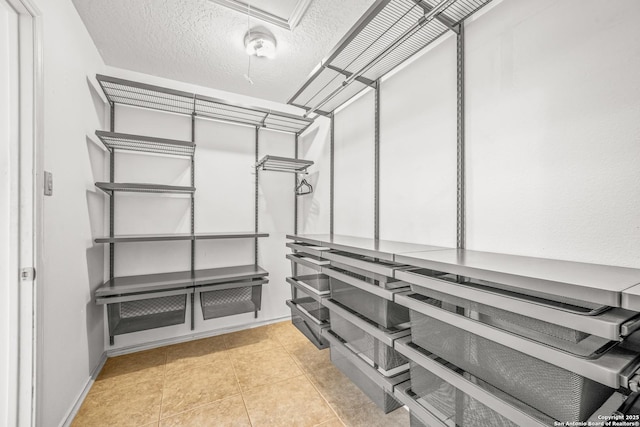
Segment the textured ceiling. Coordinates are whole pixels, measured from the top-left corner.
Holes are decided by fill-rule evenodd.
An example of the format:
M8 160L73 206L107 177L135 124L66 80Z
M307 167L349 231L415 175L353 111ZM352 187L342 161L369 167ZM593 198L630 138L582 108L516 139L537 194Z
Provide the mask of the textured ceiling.
M312 70L375 0L313 0L297 27L292 32L254 19L251 24L252 28L260 26L268 29L277 38L278 47L276 59L251 57L251 71L252 85L245 79L249 58L244 51L243 38L247 30L247 15L205 0L72 0L107 65L279 102L285 102L301 85ZM260 7L265 8L270 0L259 0ZM280 6L283 0L274 0L274 7Z

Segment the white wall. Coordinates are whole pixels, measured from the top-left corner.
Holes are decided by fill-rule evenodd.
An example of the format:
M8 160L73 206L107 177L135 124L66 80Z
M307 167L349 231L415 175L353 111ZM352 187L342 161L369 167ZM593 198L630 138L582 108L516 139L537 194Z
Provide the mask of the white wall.
M638 267L640 246L640 190L640 140L640 51L639 2L631 0L619 0L604 8L599 0L528 1L516 0L496 3L466 24L467 247L471 249ZM381 238L455 247L456 184L455 38L445 39L381 83ZM364 107L354 103L340 112L340 119L352 125L339 131L347 134L357 128ZM337 189L359 176L357 172L349 176L336 176ZM336 218L350 215L347 207L336 203Z
M632 0L609 2L605 8L599 0L527 1L504 1L467 28L468 248L627 266L640 267L640 192L637 187L640 180L640 49L639 2Z
M262 304L262 311L259 315L259 319L272 319L291 315L290 309L286 305L285 301L291 298L290 286L285 279L291 275L290 262L284 257L287 252L285 236L294 232L294 207L295 197L294 190L295 186L293 174L288 173L261 171L259 175L259 230L271 234L268 238L259 238L259 262L269 273L269 283L263 287ZM286 157L294 157L295 143L295 135L265 130L259 130L259 159L268 154Z
M456 51L455 37L448 37L436 44L427 52L404 69L381 82L380 101L380 238L385 239L455 247L456 241Z
M374 134L374 90L367 90L344 109L336 111L334 118L335 137L334 142L335 151L334 172L335 182L340 184L334 187L334 233L339 234L363 237L374 237L374 157L375 153Z
M93 303L93 292L102 282L104 271L103 248L92 244L92 236L104 234L103 223L104 196L94 187L94 181L104 179L105 156L103 149L87 136L105 125L105 113L103 103L87 77L103 70L104 64L70 0L35 0L43 15L44 67L44 169L53 172L54 184L53 196L44 199L44 271L39 275L43 281L43 346L39 350L43 352L41 422L43 426L56 426L63 421L88 381L104 350L102 309Z
M320 116L299 138L299 158L314 161L314 165L308 168L309 174L306 178L314 188L313 193L297 197L298 209L298 234L321 234L329 232L330 222L330 208L329 203L330 197L330 120Z

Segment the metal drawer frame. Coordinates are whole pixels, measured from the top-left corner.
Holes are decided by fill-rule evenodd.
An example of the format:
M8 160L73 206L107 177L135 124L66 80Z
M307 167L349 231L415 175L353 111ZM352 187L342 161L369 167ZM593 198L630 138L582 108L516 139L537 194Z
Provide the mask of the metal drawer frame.
M590 359L582 358L546 345L499 329L430 305L421 302L411 297L411 292L396 295L396 301L410 309L448 324L515 350L595 381L615 389L621 386L627 387L628 381L627 375L622 373L627 371L627 367L638 361L639 355L618 346L612 348L596 359Z
M410 335L410 330L408 327L394 332L388 330L384 330L373 322L357 315L358 314L346 307L331 299L326 299L321 303L326 307L353 324L384 344L390 347L393 347L393 342L397 339Z
M418 347L412 344L410 336L395 341L394 347L403 355L413 361L451 385L518 425L522 426L539 427L547 427L547 424L525 413L485 390L429 357L414 347Z
M404 372L390 377L385 377L374 368L370 366L356 354L347 347L345 345L341 339L330 329L323 329L322 334L332 345L336 349L365 375L388 393L392 394L395 386L409 379L409 371Z
M480 290L468 285L455 283L420 274L414 271L398 271L396 277L415 286L446 294L463 299L494 307L543 321L594 335L611 340L618 340L640 328L640 322L637 318L637 314L620 308L613 308L597 315L584 315L554 307L509 295L509 292L498 289L492 290Z
M370 293L387 300L394 301L394 295L400 292L405 292L408 288L408 286L395 289L389 289L366 282L346 274L340 272L331 267L326 267L322 267L322 273L328 276L346 283L363 291Z
M326 339L323 338L323 331L328 330L330 326L328 322L319 321L311 316L304 310L299 307L293 300L287 300L286 303L290 309L292 314L292 322L297 329L302 333L319 349L323 349L328 347L328 343ZM304 326L302 326L293 320L297 316L302 319Z
M323 257L323 253L331 249L329 248L302 242L288 242L285 246L291 249L297 253L304 253L315 256L319 257Z
M308 259L305 259L301 256L294 254L287 254L285 257L294 263L310 268L316 271L321 272L322 267L330 263L328 261L323 261L313 262Z

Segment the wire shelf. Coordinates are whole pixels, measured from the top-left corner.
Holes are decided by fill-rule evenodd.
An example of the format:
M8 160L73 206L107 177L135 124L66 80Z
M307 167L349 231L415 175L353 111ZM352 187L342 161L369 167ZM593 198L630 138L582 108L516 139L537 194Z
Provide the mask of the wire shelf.
M221 100L201 95L102 75L96 75L97 79L109 102L119 104L152 109L180 114L200 116L223 121L266 128L291 133L301 133L313 123L312 119L283 112L275 111L258 107L237 105Z
M111 195L115 192L130 192L153 193L163 193L186 194L191 194L195 192L195 187L185 186L174 186L168 185L148 184L124 183L95 182L95 185L107 194Z
M103 131L95 131L96 135L108 150L119 150L176 155L193 157L195 150L195 144L191 142L143 136Z
M266 155L255 165L257 169L268 171L273 171L297 173L307 173L307 168L315 163L309 160L306 160Z
M458 31L456 26L492 0L378 0L371 7L313 72L299 90L289 99L288 103L307 109L308 114L318 111L331 112L364 89L451 30Z

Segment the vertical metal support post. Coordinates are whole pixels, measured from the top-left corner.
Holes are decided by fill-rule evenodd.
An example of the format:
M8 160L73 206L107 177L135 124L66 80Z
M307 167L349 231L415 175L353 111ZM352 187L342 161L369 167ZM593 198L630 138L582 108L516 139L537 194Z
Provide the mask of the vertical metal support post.
M254 215L254 229L255 233L258 233L259 221L259 204L258 206L259 198L258 192L259 190L259 173L256 167L255 176L255 193L254 204L255 208ZM258 158L259 154L259 127L256 126L255 131L255 164L257 164L259 160ZM258 263L258 239L256 236L254 239L254 263L257 267ZM257 311L255 316L257 318Z
M465 207L466 203L465 198L465 119L464 66L464 23L458 24L457 39L457 247L461 249L465 248L466 240L466 233L465 226L466 216Z
M191 192L191 218L190 231L192 239L191 242L191 274L194 275L195 267L195 259L196 253L195 249L196 245L195 238L195 194ZM191 330L195 330L195 294L193 291L190 298L191 300ZM191 158L190 170L191 176L191 186L195 188L195 151L194 154ZM195 111L191 116L191 142L195 142Z
M296 188L298 184L298 178L297 174L294 174L294 235L298 235L298 197L296 193ZM298 145L299 139L299 135L300 134L296 133L294 143L294 158L298 160L299 153L299 149ZM298 274L297 269L297 263L292 263L292 274L295 278ZM292 290L295 289L292 285Z
M330 234L333 235L334 231L334 170L334 163L335 135L334 120L335 116L333 111L330 116L330 224L329 228L330 230Z
M381 83L378 79L374 91L374 113L375 117L374 126L374 239L380 239L380 87Z
M298 234L298 198L296 194L295 189L298 184L298 178L297 174L294 174L294 234ZM299 149L298 145L299 139L299 135L300 134L296 133L294 143L294 158L298 160L299 153Z
M113 239L115 231L114 223L115 217L114 218L115 206L115 192L112 192L109 198L109 236ZM111 281L114 277L115 267L114 268L115 260L115 244L111 242L109 245L109 277ZM110 161L109 172L109 183L115 183L115 152L111 148L109 156ZM110 104L110 132L115 132L115 106L112 101ZM110 334L110 345L114 345L114 336Z

